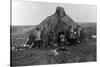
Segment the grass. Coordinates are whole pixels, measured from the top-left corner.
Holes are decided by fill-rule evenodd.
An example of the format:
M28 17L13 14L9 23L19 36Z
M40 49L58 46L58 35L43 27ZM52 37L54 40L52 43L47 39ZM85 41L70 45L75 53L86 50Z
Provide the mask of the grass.
M79 45L67 47L65 48L68 48L68 51L59 51L59 55L55 56L52 54L48 54L51 52L49 51L56 48L51 48L47 49L47 48L42 49L41 47L41 49L35 48L23 51L16 52L12 52L12 65L17 66L22 66L26 65L24 66L31 65L43 65L47 64L45 65L50 64L55 64L66 63L70 63L83 62L96 61L96 43L94 42L95 43L87 42L85 43L83 43Z
M39 48L35 49L36 48L26 50L24 51L12 51L11 60L12 62L10 63L14 66L20 66L35 65L54 64L66 63L70 63L85 62L96 61L96 41L95 39L91 39L93 40L89 40L88 42L81 43L80 45L72 46L65 47L68 48L68 51L59 51L59 55L55 56L51 54L48 54L51 52L49 51L56 48L49 48L37 49ZM20 46L18 45L25 44L27 41L28 36L30 32L31 31L36 27L31 26L25 27L27 26L22 26L18 27L20 26L16 27L18 26L13 26L13 30L11 34L12 36L11 45L16 46ZM96 35L96 25L97 24L93 23L91 25L86 23L84 24L80 24L80 25L83 29L84 27L86 31L91 34Z

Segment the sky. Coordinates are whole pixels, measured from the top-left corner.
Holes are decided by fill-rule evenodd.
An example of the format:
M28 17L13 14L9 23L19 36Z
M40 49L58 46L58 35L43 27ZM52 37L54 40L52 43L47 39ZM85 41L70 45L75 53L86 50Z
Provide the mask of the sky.
M55 13L57 5L58 6L60 6L64 8L67 15L70 17L76 22L80 23L89 22L94 23L92 22L97 22L97 7L93 5L84 5L74 4L70 4L66 3L68 4L56 3L52 3L38 2L28 1L12 0L12 25L36 25L40 23L47 17Z

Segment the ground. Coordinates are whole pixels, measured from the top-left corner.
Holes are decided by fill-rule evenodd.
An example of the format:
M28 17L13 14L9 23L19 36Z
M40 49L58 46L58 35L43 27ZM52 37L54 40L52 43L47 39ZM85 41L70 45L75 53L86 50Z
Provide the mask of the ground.
M90 62L94 61L92 62L96 61L96 39L89 39L89 40L80 44L75 45L77 46L72 45L74 46L67 46L65 47L69 50L65 51L58 51L59 55L56 55L56 56L52 54L49 54L51 50L56 49L54 48L58 48L59 47L51 48L34 48L23 51L11 51L11 64L14 66L20 66L33 65L37 65L52 64L68 63L86 62L88 62L92 61ZM26 43L27 41L28 36L31 30L32 32L34 27L35 26L15 26L12 28L11 26L12 31L11 32L11 46L18 46ZM87 30L88 33L94 35L96 35L96 23L83 23L85 24L80 24L80 26L86 30Z
M13 52L12 53L12 65L16 66L31 65L38 65L51 64L55 64L66 63L70 63L83 62L96 61L96 42L84 42L86 43L79 44L75 46L66 46L67 49L68 47L68 51L58 51L59 55L54 56L53 54L48 54L51 52L49 51L58 47L52 48L47 49L49 48L40 48L42 49L35 48L23 51Z

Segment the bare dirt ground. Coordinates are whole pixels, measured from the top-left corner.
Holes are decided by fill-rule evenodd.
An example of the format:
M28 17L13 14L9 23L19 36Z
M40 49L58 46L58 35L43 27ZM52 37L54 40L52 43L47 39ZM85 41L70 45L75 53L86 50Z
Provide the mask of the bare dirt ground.
M40 48L42 49L38 48L35 48L23 51L12 52L12 60L11 58L12 62L12 65L15 66L19 66L34 65L42 65L47 64L45 65L50 64L56 64L65 63L69 63L84 62L96 61L96 42L94 41L95 42L91 41L93 42L87 42L80 44L79 44L75 46L66 46L67 49L68 47L68 51L58 51L59 55L54 56L53 54L49 54L50 50L57 48L58 47L52 48Z

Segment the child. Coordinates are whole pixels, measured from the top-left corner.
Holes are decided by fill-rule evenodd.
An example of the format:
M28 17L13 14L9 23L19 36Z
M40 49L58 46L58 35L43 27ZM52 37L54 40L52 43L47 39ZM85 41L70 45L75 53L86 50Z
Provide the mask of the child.
M65 46L65 36L66 35L62 34L60 36L61 43L62 45L60 46Z

